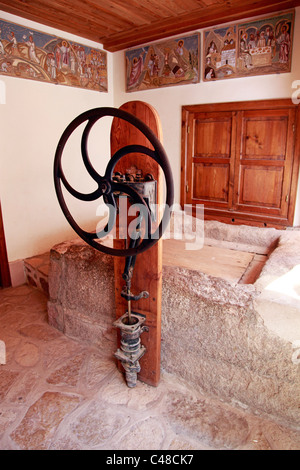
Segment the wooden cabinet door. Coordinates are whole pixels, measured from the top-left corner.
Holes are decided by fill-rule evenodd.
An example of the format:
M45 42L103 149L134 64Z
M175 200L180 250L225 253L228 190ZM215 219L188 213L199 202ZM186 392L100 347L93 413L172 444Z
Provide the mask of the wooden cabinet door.
M238 127L239 143L237 147L233 204L233 210L268 215L286 219L288 215L293 161L294 137L296 109L276 109L274 110L262 110L240 111L238 118Z
M222 209L228 209L232 204L233 173L234 169L233 159L235 152L236 120L235 113L228 112L218 113L194 113L189 116L189 132L187 142L188 153L187 164L187 198L186 202L189 204L205 204L206 207L216 207Z
M293 225L299 168L300 148L300 115L297 107L288 99L271 100L184 106L182 112L182 156L181 205L190 204L194 208L196 204L204 204L204 218L235 224L246 224L282 228Z

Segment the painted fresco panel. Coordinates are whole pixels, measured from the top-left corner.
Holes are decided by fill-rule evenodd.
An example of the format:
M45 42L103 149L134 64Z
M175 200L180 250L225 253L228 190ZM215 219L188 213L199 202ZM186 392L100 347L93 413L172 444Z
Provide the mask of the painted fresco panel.
M107 55L105 51L80 44L0 19L0 74L3 75L46 82L50 83L82 88L104 92L107 92Z
M199 65L200 41L200 34L196 34L156 43L125 51L126 67L126 92L186 84L198 83L200 79Z
M294 15L293 10L282 14L261 18L245 23L233 24L229 26L204 31L203 76L204 81L260 75L291 72L291 63L293 39Z

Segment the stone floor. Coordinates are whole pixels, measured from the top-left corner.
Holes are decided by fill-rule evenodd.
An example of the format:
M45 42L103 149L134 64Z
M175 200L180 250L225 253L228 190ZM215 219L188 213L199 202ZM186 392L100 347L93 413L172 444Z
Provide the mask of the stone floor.
M253 415L241 408L235 408L209 397L204 396L173 376L163 373L159 387L153 388L139 382L135 389L129 389L124 382L123 375L117 370L108 344L99 350L70 339L48 325L47 320L47 296L32 286L25 285L20 287L0 290L0 339L6 343L6 364L0 365L0 450L155 450L220 450L224 449L245 450L300 450L300 433L261 417Z

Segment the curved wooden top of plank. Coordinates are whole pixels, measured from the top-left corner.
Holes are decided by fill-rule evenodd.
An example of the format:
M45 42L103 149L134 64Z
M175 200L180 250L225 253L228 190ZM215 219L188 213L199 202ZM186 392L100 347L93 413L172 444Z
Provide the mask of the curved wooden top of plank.
M113 156L116 151L125 146L131 144L142 145L152 149L153 147L147 138L138 129L128 122L118 118L114 118L111 127L111 155ZM131 101L123 104L119 109L132 114L146 124L151 129L162 143L162 130L159 116L156 110L150 104L140 101ZM133 165L147 173L151 173L156 180L159 181L161 177L161 170L158 164L150 157L144 154L142 158L138 158L136 154L128 154L121 159L116 166L115 170L117 171L124 172Z

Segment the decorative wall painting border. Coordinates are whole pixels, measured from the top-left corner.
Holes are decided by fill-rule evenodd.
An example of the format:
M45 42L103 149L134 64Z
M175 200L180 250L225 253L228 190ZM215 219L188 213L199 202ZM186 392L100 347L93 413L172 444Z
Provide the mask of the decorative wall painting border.
M290 72L291 68L292 47L293 43L294 15L294 11L289 11L271 16L256 19L245 23L233 24L229 26L206 30L204 31L203 50L203 80L207 81L259 75Z
M105 51L80 44L0 19L0 74L3 75L28 79L98 91L107 92L107 55Z
M175 38L143 46L125 51L126 69L126 91L130 92L177 85L196 83L200 82L200 62L199 58L200 50L200 33Z

